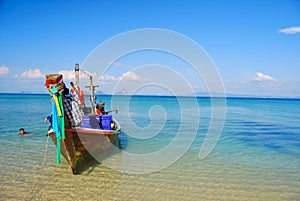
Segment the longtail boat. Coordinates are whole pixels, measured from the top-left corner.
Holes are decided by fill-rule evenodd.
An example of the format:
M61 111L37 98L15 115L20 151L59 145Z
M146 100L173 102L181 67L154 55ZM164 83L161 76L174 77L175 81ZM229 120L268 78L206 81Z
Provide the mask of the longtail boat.
M51 119L52 129L48 132L57 148L56 163L61 163L61 154L68 161L74 175L80 173L96 162L102 157L109 152L110 148L115 145L118 139L118 135L121 131L121 125L108 113L113 111L118 112L118 109L107 112L104 112L96 114L95 100L94 91L96 86L93 86L91 75L90 78L90 97L91 107L87 107L78 100L81 98L75 99L76 96L69 95L69 90L65 87L62 74L46 74L46 86L53 99L52 104L52 108ZM78 87L79 81L79 65L75 65L76 84Z

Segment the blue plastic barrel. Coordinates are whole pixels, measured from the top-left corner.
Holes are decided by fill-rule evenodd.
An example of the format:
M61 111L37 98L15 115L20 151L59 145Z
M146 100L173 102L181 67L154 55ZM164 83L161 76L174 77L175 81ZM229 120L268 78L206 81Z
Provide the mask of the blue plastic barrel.
M91 128L90 121L90 120L89 116L83 116L82 122L81 123L81 127L86 128Z
M98 115L97 117L96 115L96 118L99 124L100 124L102 119L102 115Z
M112 115L102 115L102 128L105 130L111 130Z
M98 121L95 116L83 116L83 121L82 119L81 126L84 128L90 128L99 129L100 127L99 123L98 122Z
M103 129L102 124L102 115L98 115L97 117L96 115L96 118L101 129Z

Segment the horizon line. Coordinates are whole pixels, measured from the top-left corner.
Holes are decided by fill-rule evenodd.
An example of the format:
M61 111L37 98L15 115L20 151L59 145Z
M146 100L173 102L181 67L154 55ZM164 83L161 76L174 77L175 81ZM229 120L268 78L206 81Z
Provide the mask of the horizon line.
M255 99L289 99L300 100L300 96L291 97L289 96L268 96L250 95L228 94L225 94L225 96L217 96L201 95L197 95L193 96L189 95L181 95L177 96L171 95L167 95L159 94L161 95L155 94L135 94L131 95L127 94L94 94L97 96L121 96L148 97L183 97L190 98L188 97L205 98L221 98L232 99L236 98ZM0 95L49 95L48 93L36 92L0 92ZM86 95L84 96L88 96L90 95Z

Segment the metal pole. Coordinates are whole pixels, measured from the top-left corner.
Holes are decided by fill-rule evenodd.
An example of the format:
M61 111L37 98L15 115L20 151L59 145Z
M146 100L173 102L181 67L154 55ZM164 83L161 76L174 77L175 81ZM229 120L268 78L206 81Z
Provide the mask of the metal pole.
M92 76L90 76L90 87L89 85L90 89L91 97L90 95L92 107L93 113L95 113L95 102L94 104L95 100L95 96L94 98L95 94L94 96L95 92L95 89L93 85Z
M96 86L93 85L93 82L92 77L93 76L89 75L90 80L90 84L91 85L87 86L84 87L89 88L90 92L90 100L92 108L92 112L95 113L95 88L99 86L98 85Z

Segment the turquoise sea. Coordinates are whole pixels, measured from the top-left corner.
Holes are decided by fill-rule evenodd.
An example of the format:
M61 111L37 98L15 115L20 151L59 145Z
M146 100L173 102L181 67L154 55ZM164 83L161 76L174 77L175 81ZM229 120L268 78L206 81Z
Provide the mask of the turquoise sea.
M113 116L122 124L123 132L119 137L122 151L114 153L112 157L78 175L73 175L67 163L64 159L61 164L55 164L55 146L45 135L49 126L42 121L51 112L50 95L0 94L0 200L182 200L300 200L300 100L286 99L226 98L226 117L220 138L216 138L216 145L210 154L204 159L199 159L200 149L207 135L211 119L212 111L211 98L206 98L135 96L131 97L121 96L102 96L98 98L105 102L107 111L118 105L119 114ZM142 161L139 156L148 156L152 154L165 155L163 151L168 145L172 145L172 151L168 152L170 157L177 156L176 160L169 164L158 158L146 159ZM186 139L190 139L193 134L192 142L184 153L176 152L188 143ZM18 130L22 127L31 134L24 136L18 136ZM128 153L132 154L137 160L128 160ZM191 101L196 101L199 108L195 108ZM174 143L175 139L179 139L181 143ZM213 107L224 107L220 104ZM193 129L198 121L197 129Z

